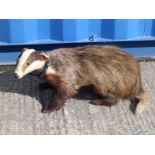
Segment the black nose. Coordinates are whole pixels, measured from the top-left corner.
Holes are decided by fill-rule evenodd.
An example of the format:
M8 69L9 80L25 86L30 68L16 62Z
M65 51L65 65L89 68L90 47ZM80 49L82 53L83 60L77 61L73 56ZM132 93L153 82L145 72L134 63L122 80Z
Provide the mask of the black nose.
M18 78L18 76L15 72L15 78Z

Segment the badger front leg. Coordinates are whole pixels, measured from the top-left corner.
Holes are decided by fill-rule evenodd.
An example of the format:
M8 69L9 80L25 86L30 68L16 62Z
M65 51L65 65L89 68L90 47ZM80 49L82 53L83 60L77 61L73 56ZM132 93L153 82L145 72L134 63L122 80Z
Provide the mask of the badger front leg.
M59 76L55 75L46 75L45 78L45 80L47 80L49 84L50 85L54 87L55 88L55 92L52 101L53 99L53 101L49 103L46 107L42 109L42 112L46 113L47 112L51 112L56 111L60 109L64 106L64 104L67 99L75 94L74 90Z
M112 106L118 103L118 99L114 98L106 97L101 98L103 99L99 99L91 100L89 103L94 105L107 106L111 107Z
M66 91L60 92L61 90L58 89L60 88L56 89L56 91L53 96L53 100L52 98L53 101L50 101L50 102L47 106L42 109L42 111L43 113L56 111L60 109L64 106L64 104L67 99L68 98L67 93Z
M45 82L44 83L40 83L38 86L40 90L48 89L52 87L52 86L48 84L50 83Z

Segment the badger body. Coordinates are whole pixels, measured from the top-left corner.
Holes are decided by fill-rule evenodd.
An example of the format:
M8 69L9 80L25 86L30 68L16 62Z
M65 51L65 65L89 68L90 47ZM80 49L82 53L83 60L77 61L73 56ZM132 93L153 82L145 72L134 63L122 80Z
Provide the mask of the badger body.
M92 86L97 94L103 97L91 101L92 104L99 105L113 105L122 99L127 99L133 101L138 101L138 103L134 113L139 113L143 111L144 107L149 104L148 98L142 86L141 80L140 69L138 61L132 56L126 52L119 48L114 46L89 45L88 46L71 48L62 48L51 51L47 53L48 57L48 68L53 72L47 71L42 77L47 81L49 85L56 87L55 101L49 105L44 110L44 112L56 110L60 109L64 104L66 100L76 94L78 89L83 86Z
M75 90L82 86L93 85L96 91L100 94L106 96L110 94L118 98L125 99L130 98L133 94L137 94L142 88L141 84L140 71L139 65L136 59L131 56L127 53L116 47L110 46L85 46L87 47L82 47L66 49L61 49L55 50L49 53L48 52L49 60L49 66L52 66L56 72L56 75L60 76L67 84Z

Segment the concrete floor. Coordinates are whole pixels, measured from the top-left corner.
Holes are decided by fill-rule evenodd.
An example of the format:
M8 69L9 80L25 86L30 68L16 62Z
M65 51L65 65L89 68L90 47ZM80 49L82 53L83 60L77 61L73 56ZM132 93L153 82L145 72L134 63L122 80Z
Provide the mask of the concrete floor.
M13 71L14 67L6 66L5 67L1 66L0 69L0 134L109 134L155 134L155 62L140 62L141 69L143 85L148 92L152 103L141 115L137 116L133 115L129 107L129 101L124 101L115 106L111 107L112 108L101 106L93 106L88 103L91 97L89 90L84 90L79 93L78 97L68 100L65 106L62 110L48 114L43 114L40 112L42 105L49 101L52 96L52 90L40 91L37 86L40 81L37 77L27 76L21 80L17 80L14 78Z

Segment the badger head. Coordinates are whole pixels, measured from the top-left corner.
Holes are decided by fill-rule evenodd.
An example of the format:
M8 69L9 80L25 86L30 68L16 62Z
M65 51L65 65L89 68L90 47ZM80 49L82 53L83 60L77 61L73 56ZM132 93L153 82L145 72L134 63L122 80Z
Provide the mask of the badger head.
M24 48L23 50L18 57L16 63L16 67L15 72L14 72L17 78L19 79L30 73L34 72L41 69L45 64L48 59L49 58L47 54L42 52L43 53L38 53L36 50L32 49Z

